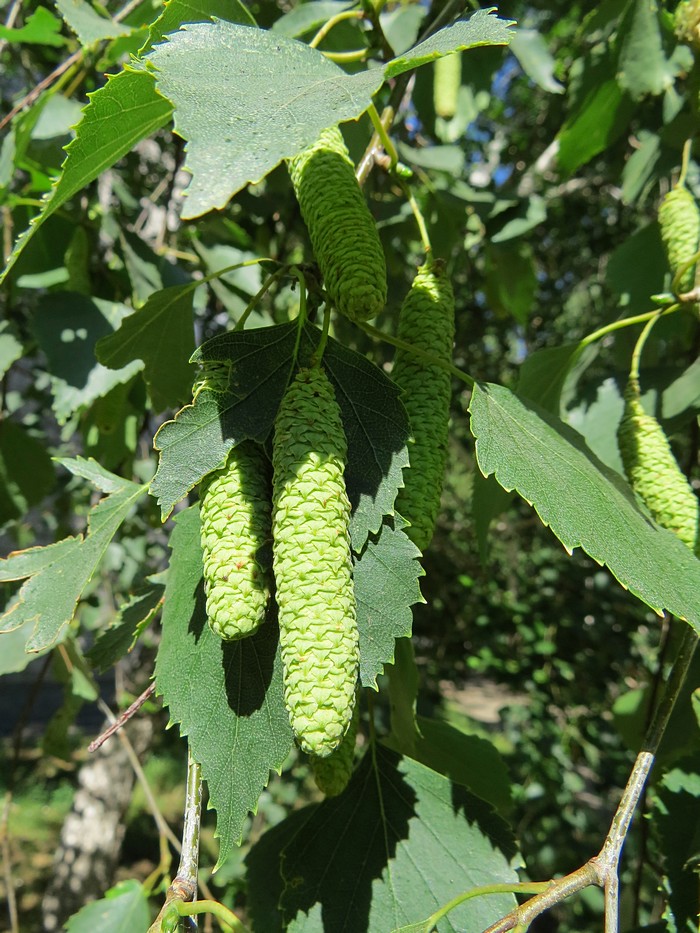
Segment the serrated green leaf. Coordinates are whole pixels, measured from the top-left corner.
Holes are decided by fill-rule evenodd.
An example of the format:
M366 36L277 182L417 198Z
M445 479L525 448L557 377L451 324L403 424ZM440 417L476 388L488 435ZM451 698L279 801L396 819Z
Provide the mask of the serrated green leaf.
M62 27L61 21L50 13L45 7L39 7L30 14L22 28L8 28L5 24L0 25L0 39L8 43L25 44L38 44L58 47L66 44L67 39L59 34Z
M470 407L472 431L476 439L476 453L479 466L485 475L493 473L506 490L514 489L535 508L543 523L549 526L569 552L579 546L600 564L605 564L622 585L659 613L664 610L684 619L700 632L700 562L676 536L654 524L638 507L630 489L619 476L599 461L587 448L579 435L542 409L524 402L503 386L476 383Z
M105 468L92 458L62 458L58 457L54 460L61 465L73 475L86 479L102 492L107 494L118 491L123 487L123 479Z
M33 661L51 649L46 648L38 652L28 653L27 648L27 643L31 636L34 624L30 621L10 631L0 633L0 675L21 672Z
M11 270L26 246L43 223L76 193L113 165L139 142L166 124L172 113L172 105L156 91L153 76L143 70L127 67L117 75L107 75L107 84L89 96L90 100L76 129L76 137L68 147L61 174L52 190L45 200L43 208L16 242L13 251L0 275L0 284ZM150 28L147 47L186 21L205 20L212 16L243 23L252 23L252 17L239 0L170 0L162 14Z
M451 780L466 787L473 793L493 806L504 818L508 817L512 809L511 788L507 768L496 747L486 739L476 735L465 733L445 722L420 716L417 721L420 733L415 752L411 757L447 777Z
M83 111L82 119L76 128L76 137L66 148L66 155L58 181L43 203L43 208L17 242L4 270L0 274L0 283L4 280L25 248L42 224L73 196L129 151L140 141L164 125L172 114L172 105L158 93L152 76L145 72L126 69L115 76L108 75L106 85L90 95L90 101Z
M556 347L545 347L527 356L519 370L517 388L517 395L530 399L554 415L558 415L560 411L560 400L563 386L570 371L582 351L580 344L563 344Z
M383 933L424 917L462 891L485 883L514 882L518 879L508 863L515 850L506 824L483 802L458 785L418 763L380 747L368 751L342 796L298 812L267 832L247 856L251 911L256 928L271 933L338 933L351 930L366 933ZM482 930L516 906L511 894L470 900L451 913L440 925L445 931Z
M369 539L364 550L354 566L353 578L357 605L357 620L360 636L360 679L363 686L377 688L376 678L394 659L395 639L410 636L412 628L412 615L411 606L424 600L420 591L419 578L424 572L418 560L420 552L401 529L384 523L378 536Z
M128 35L132 32L131 28L115 21L109 17L100 14L85 0L54 0L57 9L68 26L78 37L81 44L85 49L103 40L116 38Z
M86 653L86 658L98 673L104 673L129 652L139 634L150 622L162 606L164 585L152 582L146 590L134 595L119 610L117 619L112 626L100 634L93 646Z
M265 622L254 636L227 644L212 633L206 621L198 508L192 507L177 515L171 541L172 553L167 579L162 625L162 637L156 664L156 687L170 711L171 721L179 724L181 734L187 737L194 757L200 764L209 788L210 806L217 810L217 835L221 841L218 865L222 864L240 839L248 813L255 812L259 795L267 784L271 770L279 771L294 742L283 698L282 670L278 644L278 630L274 621Z
M577 406L569 410L566 421L582 435L588 447L602 462L621 475L625 475L620 453L616 432L623 415L624 403L620 388L615 378L607 378L597 388L595 398L590 401L585 399Z
M193 362L231 362L233 374L229 392L223 394L202 390L192 404L179 411L173 421L166 422L157 433L153 446L161 453L158 470L151 484L151 493L156 496L165 520L174 506L208 473L222 464L231 448L242 440L250 438L262 443L268 435L281 400L291 375L296 334L296 323L225 334L204 343L193 356Z
M132 292L132 302L135 308L140 309L157 292L173 286L184 286L192 283L192 277L179 265L172 262L164 255L160 255L145 241L129 230L119 229L120 253L131 284Z
M281 16L272 26L272 31L290 38L295 38L317 29L334 15L350 7L352 3L341 0L310 0L310 2L298 5Z
M508 45L513 38L512 21L499 19L492 8L478 10L466 19L461 19L439 30L427 39L391 61L384 68L384 80L396 77L403 73L451 53L486 46Z
M396 6L388 11L386 5L380 15L380 22L385 36L390 47L398 54L404 53L415 44L421 29L422 24L428 11L426 7L418 4Z
M139 497L147 491L146 487L115 477L119 487L90 510L86 535L67 538L46 547L36 547L14 553L0 562L0 582L27 578L14 601L0 619L0 632L12 631L27 622L34 622L34 629L27 643L27 651L40 651L54 644L65 637L82 593L94 574L113 536Z
M76 293L56 292L43 297L34 315L33 328L38 342L47 357L54 400L54 409L58 422L63 423L76 411L103 396L117 385L129 382L142 367L141 361L131 362L117 370L110 370L95 361L95 347L99 338L111 332L129 311L125 306Z
M89 903L76 914L69 918L66 924L66 933L127 933L145 933L150 921L150 912L147 893L139 882L133 880L121 881L108 891L104 898Z
M548 48L543 36L536 29L518 28L515 33L509 47L517 59L525 74L542 89L551 93L560 94L564 92L564 88L554 77L555 60Z
M621 42L617 79L621 87L630 93L634 99L639 99L648 94L659 95L673 84L675 70L667 59L664 50L659 15L659 8L656 0L644 0L644 2L631 4L620 25Z
M158 19L151 25L147 49L152 44L162 40L167 34L175 32L182 23L206 22L215 17L229 22L255 26L256 24L252 14L241 0L169 0ZM141 49L140 54L144 53L146 49Z
M559 147L558 154L558 161L563 170L571 174L614 142L624 130L634 109L633 100L621 88L616 79L612 77L608 80L595 84L588 95L574 114L568 118L558 136Z
M224 334L204 343L193 356L194 362L230 364L232 377L226 394L202 390L194 401L158 430L154 444L162 456L150 490L157 497L164 517L207 473L221 465L231 447L247 437L263 443L272 429L279 404L292 375L297 324L293 323ZM402 470L408 463L407 442L410 430L397 388L374 364L330 338L324 354L324 365L332 382L341 411L348 444L348 460L345 477L353 512L351 527L353 549L360 551L370 532L379 532L384 514L391 514L397 491L402 482ZM299 360L307 363L316 347L321 332L307 324L299 350Z
M194 332L192 308L194 289L190 284L167 287L153 294L142 308L123 319L118 329L100 339L95 348L97 359L111 369L118 369L137 359L144 362L144 375L155 412L179 405L189 396L193 379L193 372L189 361L194 349Z
M423 43L384 66L349 75L315 49L275 32L221 22L188 25L149 54L160 89L175 106L175 129L187 142L187 168L193 176L181 216L191 218L222 206L247 183L259 181L284 159L289 158L316 140L324 128L358 117L370 106L372 96L386 80L448 53L482 45L507 44L510 36L507 23L481 10L469 19L444 28ZM229 93L229 85L236 87L236 94Z

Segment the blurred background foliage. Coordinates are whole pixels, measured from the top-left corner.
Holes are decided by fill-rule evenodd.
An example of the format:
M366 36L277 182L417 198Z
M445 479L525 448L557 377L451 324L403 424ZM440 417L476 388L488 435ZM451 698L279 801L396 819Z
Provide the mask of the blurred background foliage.
M636 0L577 3L504 1L497 11L519 25L512 49L479 49L461 57L456 104L441 98L434 65L419 69L407 85L393 133L431 232L435 252L448 260L457 299L456 364L481 380L523 385L544 404L557 367L556 351L619 317L645 312L670 281L655 219L659 201L677 179L683 143L697 135L700 74L691 38L674 33L675 4ZM597 851L637 749L647 711L679 636L672 621L658 619L582 552L569 557L528 506L482 478L475 467L463 386L455 384L451 452L438 532L425 561L424 605L416 607L414 632L422 686L419 708L496 744L512 781L512 819L530 879L540 880L572 870ZM184 225L178 216L184 185L182 142L161 130L60 209L34 238L1 290L0 532L3 554L82 531L93 495L50 458L83 454L131 480L148 481L155 469L152 435L173 410L154 411L137 365L109 371L95 361L94 344L157 290L259 255L300 262L310 250L286 173L280 168L238 196L225 210ZM80 606L70 643L27 663L22 636L0 635L1 780L6 793L0 835L24 930L41 930L42 902L60 829L91 739L103 725L95 697L124 707L147 685L158 643L158 626L148 622L134 649L125 657L134 629L121 629L98 667L85 656L128 597L167 565L167 534L150 499L125 523ZM623 873L623 930L696 930L698 834L680 832L698 818L697 726L689 696L700 683L697 667L646 799L626 846ZM161 4L145 0L124 17L125 35L96 43L4 128L0 153L0 203L5 258L55 177L87 96L140 45ZM700 392L697 319L684 312L658 324L644 354L643 388L697 489ZM614 437L637 328L620 330L588 350L564 385L556 412L582 433L601 460L621 470ZM7 113L80 46L55 8L31 2L2 4L4 31L0 31L0 116ZM212 814L205 815L203 874L215 897L246 913L244 855L261 832L315 793L305 765L293 758L264 794L240 853L209 878L217 854ZM381 235L389 270L389 302L376 324L390 333L422 253L412 214L389 177L376 168L364 186ZM185 749L154 702L145 708L154 725L143 767L164 818L178 835L184 791ZM263 280L254 265L225 275L195 293L196 343L231 327ZM147 877L159 863L159 834L142 791L136 790L125 817L125 833L113 879ZM379 20L396 53L411 46L425 24L464 12L457 2L387 2ZM538 921L537 930L599 930L602 893L591 889ZM248 4L257 21L309 41L319 25L293 28L302 3L265 1ZM368 25L349 21L333 30L321 48L340 51L377 44ZM286 320L296 295L284 288L267 293L250 322L253 326ZM340 339L388 366L393 353L344 321L334 323ZM370 134L369 120L343 126L354 158L360 159ZM698 193L698 164L691 158L687 182Z

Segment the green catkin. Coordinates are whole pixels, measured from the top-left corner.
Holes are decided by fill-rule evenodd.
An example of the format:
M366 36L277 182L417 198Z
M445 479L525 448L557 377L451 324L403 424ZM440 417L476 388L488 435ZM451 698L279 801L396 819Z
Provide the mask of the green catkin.
M273 562L278 607L286 705L295 735L303 751L321 757L329 756L340 744L352 719L359 662L359 640L353 584L349 529L350 509L344 478L347 447L341 416L332 385L321 369L302 369L286 391L276 419L273 446Z
M432 538L439 508L448 446L449 413L451 392L451 376L448 370L399 348L396 354L392 377L402 390L402 400L409 416L414 442L410 449L410 469L404 472L404 488L400 489L396 502L396 510L411 523L406 532L421 551L426 549ZM419 268L400 312L398 334L402 340L446 362L451 362L454 337L454 295L442 261L434 260Z
M269 545L271 534L271 510L268 477L269 464L261 447L251 441L245 441L232 449L225 465L204 480L200 495L201 537L207 617L212 631L222 639L233 640L252 635L264 620L269 593L269 566L261 556Z
M291 179L329 297L340 312L355 322L364 322L377 315L386 302L387 282L385 259L375 224L355 176L354 168L339 128L333 127L323 131L318 141L287 162Z
M700 238L700 211L692 194L684 185L677 185L665 196L659 208L658 215L662 240L673 277L683 266L691 260L697 251ZM693 288L695 277L695 266L693 265L684 272L678 286L679 292L686 292Z
M696 50L700 49L700 4L699 0L683 0L676 8L674 16L674 30L678 38L694 46Z
M350 725L338 748L329 756L322 758L312 755L309 760L312 773L318 789L327 797L334 797L340 795L345 789L350 780L353 769L355 746L359 723L359 705L356 701Z
M632 376L627 383L623 417L618 429L618 443L624 467L629 483L645 504L658 524L672 531L692 550L700 554L700 503L678 465L665 434L656 418L646 413L642 407L638 380Z
M433 83L433 94L434 108L437 115L444 119L450 119L454 117L457 111L458 94L461 84L461 56L459 52L439 58L434 62Z

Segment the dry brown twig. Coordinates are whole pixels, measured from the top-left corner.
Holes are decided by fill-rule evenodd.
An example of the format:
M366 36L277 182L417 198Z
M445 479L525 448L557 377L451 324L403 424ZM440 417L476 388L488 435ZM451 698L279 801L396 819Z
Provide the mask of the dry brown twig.
M88 751L92 753L96 751L114 734L126 724L153 694L155 691L155 682L152 682L132 704L116 719L98 737L92 741L88 747Z

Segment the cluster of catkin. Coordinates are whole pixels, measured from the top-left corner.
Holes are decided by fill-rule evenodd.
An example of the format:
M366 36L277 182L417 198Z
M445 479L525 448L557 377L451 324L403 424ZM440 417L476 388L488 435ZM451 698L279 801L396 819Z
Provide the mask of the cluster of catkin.
M618 443L625 472L630 484L658 524L672 531L700 557L700 502L678 464L662 426L652 414L646 412L642 404L638 374L634 367L629 376L625 391L623 416L618 429ZM700 244L700 211L692 193L681 183L671 189L661 203L658 214L661 236L671 273L673 292L678 295L687 295L694 289L696 281L696 258Z
M344 475L348 449L341 414L330 379L321 365L299 370L284 395L275 422L272 450L272 480L265 450L250 440L233 447L225 465L204 479L200 490L202 543L207 614L212 631L225 640L251 636L268 616L273 590L277 607L286 705L297 744L309 755L316 783L327 796L342 792L351 774L358 721L357 696L360 645L353 584L349 502ZM400 311L399 336L407 347L397 353L394 372L412 427L411 464L395 508L409 523L408 533L421 550L428 546L435 525L445 465L451 378L448 370L454 335L454 297L442 263L434 260L420 268ZM324 131L318 141L289 162L289 170L330 303L351 320L361 323L375 316L386 304L386 263L376 229L338 127ZM423 351L417 357L407 345Z

